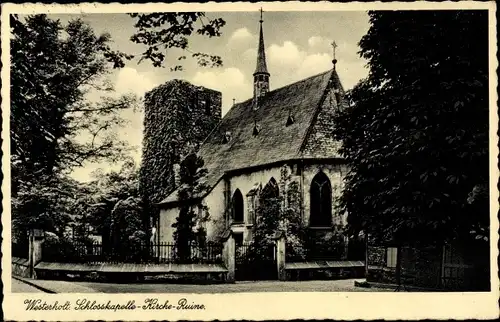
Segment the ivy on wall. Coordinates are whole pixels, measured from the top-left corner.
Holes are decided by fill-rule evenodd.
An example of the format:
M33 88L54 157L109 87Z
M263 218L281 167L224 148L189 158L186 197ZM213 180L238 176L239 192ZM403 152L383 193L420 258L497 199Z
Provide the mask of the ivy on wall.
M144 104L144 130L142 164L140 174L140 192L142 196L145 218L155 217L157 210L154 205L167 197L175 188L174 165L180 163L183 158L197 149L199 145L216 125L221 118L221 97L219 92L195 86L185 81L179 80L172 80L153 89L145 95ZM210 106L207 110L207 102L210 102Z

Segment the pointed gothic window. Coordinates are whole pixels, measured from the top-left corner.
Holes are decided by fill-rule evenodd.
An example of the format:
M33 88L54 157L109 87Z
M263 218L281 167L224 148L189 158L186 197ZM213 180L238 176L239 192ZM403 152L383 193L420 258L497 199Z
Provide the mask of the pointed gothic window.
M260 193L261 189L261 185L257 183L250 189L250 190L247 194L247 219L246 223L247 225L251 225L255 224L255 216L258 206L258 197Z
M233 222L238 223L243 223L244 219L244 210L243 197L240 190L238 189L237 188L233 195L232 200L232 214Z
M275 179L271 178L267 184L263 187L259 196L259 211L257 215L256 222L260 220L261 216L271 216L270 218L279 216L280 207L279 192L279 188L277 183Z
M279 195L279 188L277 183L273 176L262 190L262 194L268 196L272 196L270 197L277 198Z
M310 227L330 227L332 223L332 190L331 186L330 181L327 176L323 172L319 172L313 179L311 184L310 191Z
M289 115L287 119L286 124L287 127L293 124L294 124L294 119L292 115Z

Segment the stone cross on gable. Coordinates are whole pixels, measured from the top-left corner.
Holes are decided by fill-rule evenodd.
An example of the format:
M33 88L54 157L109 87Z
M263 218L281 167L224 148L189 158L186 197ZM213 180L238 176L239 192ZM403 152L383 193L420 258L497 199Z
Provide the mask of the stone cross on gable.
M335 61L336 57L336 48L338 47L335 41L334 40L331 44L333 51L333 58Z

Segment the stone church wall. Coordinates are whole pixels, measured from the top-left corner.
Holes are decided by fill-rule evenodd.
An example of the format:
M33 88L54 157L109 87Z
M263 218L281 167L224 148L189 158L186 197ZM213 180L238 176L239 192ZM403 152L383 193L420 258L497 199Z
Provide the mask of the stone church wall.
M208 239L212 240L218 237L223 231L225 226L224 215L225 207L224 186L224 182L222 179L209 194L205 197L204 202L203 200L204 205L208 207L208 211L210 215L210 220L206 223L207 235Z
M210 215L210 219L205 225L207 232L207 236L209 240L214 238L221 233L224 225L224 212L225 208L224 191L224 182L220 181L208 195L203 199L203 204L208 207L208 211ZM159 222L159 241L161 242L174 243L173 236L174 229L172 226L178 216L180 211L180 207L175 207L171 208L165 208L160 211Z
M161 243L173 243L173 235L174 229L172 226L173 222L174 224L179 213L180 209L177 207L173 207L175 208L163 209L160 211L159 220L158 238Z
M311 165L305 165L302 173L303 177L303 194L304 224L309 226L310 206L310 189L311 183L315 175L322 171L328 176L332 187L332 221L335 226L345 227L348 217L344 214L339 214L336 207L337 203L337 199L340 195L343 188L343 177L346 173L347 169L344 165L332 164L313 164ZM273 177L279 185L281 177L281 172L282 166L259 170L249 173L245 173L229 178L230 198L238 188L243 195L244 211L244 224L235 225L231 226L234 232L242 232L244 240L248 241L251 237L251 226L247 226L248 220L248 200L246 194L256 185L261 184L263 188ZM223 179L217 185L205 198L203 202L208 208L210 215L210 220L206 225L208 240L215 238L220 233L224 225L225 199L224 190L226 186ZM178 207L170 209L162 209L160 216L159 239L163 242L173 242L172 235L174 230L171 226L180 211ZM300 176L296 171L296 166L291 167L292 179L300 183Z
M243 174L230 178L230 192L231 198L236 190L236 188L240 190L243 196L244 210L244 225L237 225L232 227L234 232L243 232L243 239L248 242L251 238L251 226L246 226L249 222L248 206L248 202L247 195L252 188L257 184L262 184L263 188L273 177L278 184L280 180L280 171L281 167L272 167L274 168L265 169L245 174Z

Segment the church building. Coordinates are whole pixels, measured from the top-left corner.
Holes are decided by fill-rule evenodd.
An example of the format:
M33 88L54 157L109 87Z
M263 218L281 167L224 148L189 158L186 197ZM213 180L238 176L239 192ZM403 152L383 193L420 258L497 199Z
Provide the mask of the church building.
M280 179L284 171L290 175L291 180L299 185L303 223L313 231L329 233L346 226L346 214L339 213L336 206L343 184L343 178L347 172L345 161L338 152L340 145L331 135L333 115L345 106L344 91L335 68L337 61L333 59L332 69L277 89L272 89L272 71L267 69L263 30L261 17L256 68L253 74L253 97L243 102L235 104L200 143L196 153L204 160L208 173L204 181L208 188L200 197L211 218L206 224L207 237L214 240L224 230L230 229L238 244L251 241L253 228L257 218L256 211L259 193L264 189L271 189L278 195L285 192L286 187L280 186ZM173 242L173 224L179 214L178 192L174 186L173 191L156 205L159 209L159 216L154 224L157 228L156 242Z

